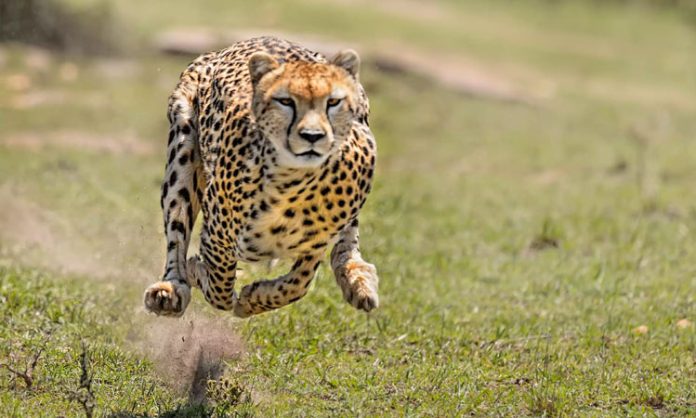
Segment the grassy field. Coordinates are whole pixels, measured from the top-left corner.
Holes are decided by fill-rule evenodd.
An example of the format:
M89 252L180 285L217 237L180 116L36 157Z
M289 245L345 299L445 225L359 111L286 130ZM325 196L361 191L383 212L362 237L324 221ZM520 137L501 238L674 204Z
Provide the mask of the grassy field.
M576 2L439 1L422 8L410 0L391 0L374 7L366 1L235 2L212 0L194 8L186 1L152 2L112 0L112 16L124 27L122 42L138 51L118 58L64 57L17 45L0 45L0 365L0 380L0 416L82 416L89 403L99 416L696 416L696 218L696 29L675 13L638 7L614 7ZM418 76L381 73L368 63L361 74L371 99L372 121L380 152L375 188L361 216L362 252L380 271L380 310L366 316L345 304L326 264L308 297L287 308L243 321L209 308L197 290L187 313L180 321L146 315L141 308L141 291L159 276L164 254L158 196L164 161L166 99L188 59L147 52L148 40L162 30L185 26L235 29L248 27L317 35L361 46L403 48L428 56L453 57L535 98L532 105L465 96ZM243 282L283 272L244 266ZM20 375L36 357L30 388ZM92 378L90 386L79 382L84 368ZM87 0L65 0L76 7L87 7Z

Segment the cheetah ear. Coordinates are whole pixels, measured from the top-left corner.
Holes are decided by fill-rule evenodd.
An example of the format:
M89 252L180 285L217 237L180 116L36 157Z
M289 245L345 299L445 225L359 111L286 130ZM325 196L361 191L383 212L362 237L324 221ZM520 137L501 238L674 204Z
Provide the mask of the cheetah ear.
M346 70L355 77L357 77L359 70L360 64L360 60L359 56L356 51L351 49L347 49L339 52L331 59L331 63Z
M273 70L279 67L278 61L273 57L267 53L263 52L256 52L249 58L248 65L249 73L253 84L257 84L264 75Z

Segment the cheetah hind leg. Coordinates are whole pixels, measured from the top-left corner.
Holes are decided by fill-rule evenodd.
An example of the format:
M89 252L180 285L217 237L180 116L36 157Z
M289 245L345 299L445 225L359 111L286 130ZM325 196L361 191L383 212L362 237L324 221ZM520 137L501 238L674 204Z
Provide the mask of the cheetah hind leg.
M179 317L182 316L191 299L191 289L187 283L177 280L170 281L162 281L155 283L147 288L144 294L144 302L146 310L161 316Z

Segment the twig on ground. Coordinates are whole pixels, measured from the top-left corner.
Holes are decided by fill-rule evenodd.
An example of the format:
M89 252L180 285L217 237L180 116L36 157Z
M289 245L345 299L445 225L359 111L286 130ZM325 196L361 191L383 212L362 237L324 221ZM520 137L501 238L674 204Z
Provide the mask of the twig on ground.
M497 339L480 343L480 348L485 348L491 346L497 347L510 345L514 344L523 343L530 341L544 339L549 339L552 337L548 334L541 334L539 335L534 335L522 337L514 338L501 339Z
M68 395L69 399L80 403L84 410L87 418L92 418L93 416L95 405L95 397L92 388L92 376L90 376L89 371L88 351L87 346L83 340L82 345L82 352L80 356L80 364L82 373L80 379L80 385L78 389L73 391Z
M0 363L0 367L4 368L17 377L21 378L24 382L27 389L32 389L35 380L34 373L40 358L44 351L53 330L47 330L40 347L34 354L26 365L23 372L6 363Z

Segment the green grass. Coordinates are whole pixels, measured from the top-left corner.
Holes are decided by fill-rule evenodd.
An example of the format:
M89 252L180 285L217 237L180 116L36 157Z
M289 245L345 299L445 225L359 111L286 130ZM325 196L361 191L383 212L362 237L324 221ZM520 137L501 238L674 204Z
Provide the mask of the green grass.
M197 291L186 317L176 323L141 313L141 290L157 277L164 254L157 191L164 164L165 102L186 60L155 56L129 58L138 71L110 79L96 60L54 56L54 65L75 60L81 73L76 81L65 81L50 71L27 69L22 48L11 48L0 74L0 208L10 220L5 201L39 229L38 238L22 242L22 225L0 219L0 363L28 357L40 347L47 329L52 331L31 389L0 369L0 415L19 416L81 414L80 406L66 395L79 387L81 341L89 347L98 414L186 416L215 415L306 416L690 416L696 408L696 331L675 326L681 318L696 322L696 209L694 157L696 153L696 40L693 28L675 14L644 8L594 7L572 2L439 2L443 15L435 19L318 1L280 2L209 2L225 9L190 7L184 1L156 2L112 1L116 16L128 23L130 39L144 39L161 29L187 24L229 28L250 26L316 33L363 42L390 40L441 53L459 54L516 82L552 84L554 95L535 107L466 98L415 77L380 74L367 65L361 77L368 88L380 153L375 188L361 216L361 239L364 254L380 271L380 309L368 317L344 303L328 267L323 265L310 295L288 308L242 321L209 308ZM152 329L182 326L205 317L240 335L246 346L242 357L229 360L223 376L208 383L208 404L200 407L143 347ZM89 147L54 145L36 151L1 143L14 135L27 132L49 136L56 131L88 132L98 141L130 134L155 150L137 155L99 152ZM12 108L13 98L20 95L1 82L8 76L26 70L36 91L63 91L66 100L27 109ZM269 273L247 267L244 282L284 271L282 266ZM633 331L644 324L646 334Z
M3 342L0 351L2 362L21 372L39 354L37 365L33 373L34 383L29 387L21 378L14 378L4 369L0 397L4 416L54 416L58 413L81 417L81 404L71 400L71 395L79 391L81 370L79 356L85 343L88 356L89 372L93 379L93 390L100 413L153 414L175 409L182 401L168 392L164 383L154 372L151 364L122 349L113 325L123 321L124 315L114 308L114 301L122 302L115 292L96 298L85 283L55 282L56 278L34 270L0 267L0 320L4 324L0 329L0 338Z

